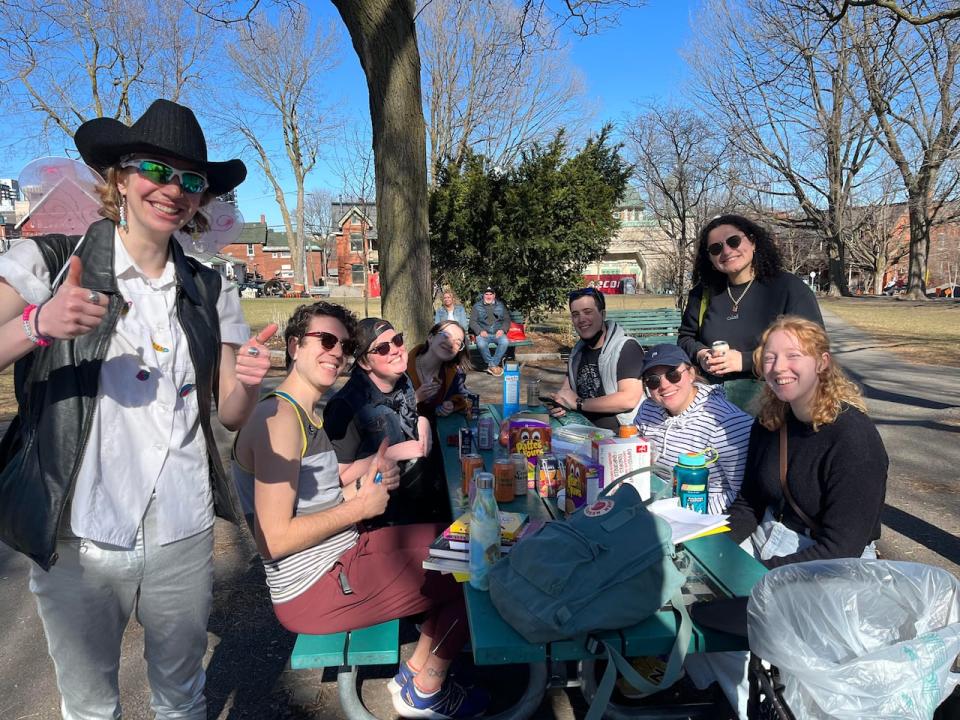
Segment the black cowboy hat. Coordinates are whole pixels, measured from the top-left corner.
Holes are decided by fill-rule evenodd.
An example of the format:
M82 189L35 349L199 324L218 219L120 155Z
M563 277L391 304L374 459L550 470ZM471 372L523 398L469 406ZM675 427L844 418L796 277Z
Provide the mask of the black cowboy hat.
M194 114L189 108L164 99L154 101L139 119L130 127L115 119L103 117L84 122L76 131L74 141L81 156L87 164L101 171L118 163L122 157L137 153L152 153L189 162L207 175L210 191L215 195L224 194L239 185L246 177L246 167L241 160L235 159L223 162L208 162L207 149L203 132Z

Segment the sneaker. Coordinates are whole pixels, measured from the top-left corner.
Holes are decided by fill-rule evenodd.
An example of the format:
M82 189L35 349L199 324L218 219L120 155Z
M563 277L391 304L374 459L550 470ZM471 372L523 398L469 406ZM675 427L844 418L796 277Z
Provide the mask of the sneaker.
M467 689L453 679L447 679L437 692L425 697L420 694L411 678L402 688L400 692L392 696L394 707L399 716L406 718L426 718L436 720L448 720L454 718L467 718L479 716L485 711L489 703L489 695L480 688Z
M469 690L475 686L476 682L470 665L455 660L451 666L448 673L449 677L456 679L460 685ZM412 669L406 661L400 663L398 670L394 677L389 680L387 684L387 688L392 695L397 695L408 680L417 674Z
M398 672L388 682L387 687L392 696L399 693L404 685L417 674L411 669L407 662L401 661L398 668Z

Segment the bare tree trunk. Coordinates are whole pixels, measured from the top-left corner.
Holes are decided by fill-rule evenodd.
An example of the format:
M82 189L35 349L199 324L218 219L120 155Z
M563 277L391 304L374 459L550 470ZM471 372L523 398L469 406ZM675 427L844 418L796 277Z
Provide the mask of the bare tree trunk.
M422 110L419 55L414 22L415 0L333 0L348 30L367 79L372 125L378 213L378 226L383 314L404 331L423 337L430 326L430 262L427 209L425 127Z

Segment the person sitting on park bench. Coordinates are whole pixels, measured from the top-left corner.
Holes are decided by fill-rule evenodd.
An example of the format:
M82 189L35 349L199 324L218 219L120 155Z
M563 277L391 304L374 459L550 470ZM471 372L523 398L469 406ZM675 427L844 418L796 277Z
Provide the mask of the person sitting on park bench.
M465 309L463 305L459 303L453 291L449 289L445 289L442 294L442 305L435 310L434 323L437 324L447 320L453 320L457 322L465 333L468 331L469 325Z
M465 687L447 675L451 661L464 645L469 633L461 588L452 577L421 568L431 542L445 529L443 525L423 524L365 530L362 523L383 513L390 493L399 487L400 474L396 462L386 458L387 441L382 442L376 453L341 470L331 442L314 411L322 396L334 384L355 344L356 319L347 309L324 301L298 307L284 329L288 374L275 391L262 400L235 441L233 471L238 493L261 556L276 616L283 626L294 633L325 634L341 632L419 613L427 613L412 659L403 663L389 685L395 709L401 717L468 718L482 713L489 699L485 690Z
M569 292L569 304L573 325L580 337L570 354L567 376L562 387L552 398L559 405L551 410L551 414L557 417L564 415L567 410L576 410L597 426L616 431L619 426L632 423L643 395L640 373L644 358L644 353L638 342L627 334L616 322L605 320L605 298L596 288L588 287Z
M476 337L476 346L486 366L486 372L499 377L504 373L500 364L506 354L509 344L507 335L510 325L510 318L505 304L499 300L493 287L487 285L481 297L473 306L470 319L470 330ZM489 348L490 341L496 343L496 348L492 354Z

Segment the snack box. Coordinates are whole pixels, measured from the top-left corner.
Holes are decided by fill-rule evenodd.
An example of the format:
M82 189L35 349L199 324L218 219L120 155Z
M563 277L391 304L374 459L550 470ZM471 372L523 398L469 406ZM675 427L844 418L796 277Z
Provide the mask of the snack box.
M535 490L535 484L538 456L551 451L551 441L552 435L549 421L527 418L510 419L508 447L510 453L520 453L526 456L528 464L528 490Z
M595 502L600 491L604 486L604 467L585 455L569 454L565 458L566 483L562 499L558 495L558 505L569 515L585 505L591 504Z
M612 437L593 440L592 445L592 459L603 467L605 477L609 483L631 471L651 467L651 442L644 437L634 436L628 438ZM647 500L651 498L650 471L649 469L623 481L634 486L643 500Z

